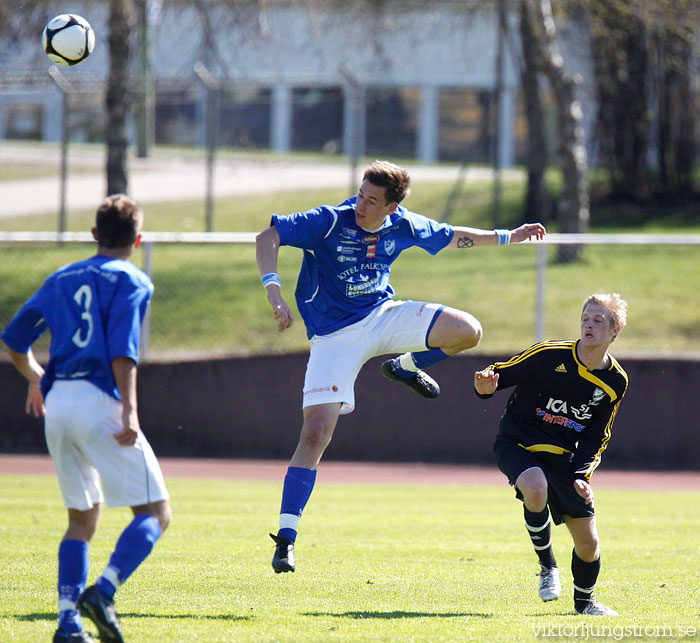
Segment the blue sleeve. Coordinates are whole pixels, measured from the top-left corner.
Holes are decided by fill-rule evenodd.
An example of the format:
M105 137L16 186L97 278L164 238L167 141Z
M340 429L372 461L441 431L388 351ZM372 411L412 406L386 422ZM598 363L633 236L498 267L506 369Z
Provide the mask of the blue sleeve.
M441 223L426 216L407 211L405 215L410 222L413 230L415 244L433 255L437 253L448 245L452 239L454 234L454 229L449 223Z
M109 317L107 332L108 352L110 361L117 357L124 356L138 363L138 357L141 325L153 292L153 287L151 283L134 283L124 275L125 283L115 295Z
M11 320L2 333L2 339L8 347L19 353L27 353L32 345L44 332L47 328L47 323L41 311L40 301L42 296L41 288L27 301Z
M273 215L271 223L275 226L280 237L281 245L288 245L300 248L311 248L328 234L337 221L337 215L332 208L324 206L315 209L286 216Z

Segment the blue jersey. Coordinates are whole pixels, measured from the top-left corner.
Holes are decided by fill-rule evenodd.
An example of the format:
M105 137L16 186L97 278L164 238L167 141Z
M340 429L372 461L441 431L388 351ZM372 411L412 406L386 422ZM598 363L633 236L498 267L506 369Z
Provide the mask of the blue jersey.
M152 282L146 274L128 261L97 255L88 259L62 267L48 278L41 287L21 308L2 333L2 339L11 348L20 353L26 353L37 338L48 328L51 332L50 359L40 386L45 396L56 379L83 379L89 381L117 399L121 399L112 371L111 362L116 357L125 356L137 362L141 324L153 292Z
M419 246L434 255L448 245L454 234L452 226L409 211L399 205L392 215L387 216L381 229L370 233L355 223L355 196L337 207L324 206L308 211L285 216L273 215L272 222L278 232L282 244L302 248L304 254L295 294L298 308L306 326L308 336L326 335L361 320L376 307L394 296L394 291L389 282L391 265L402 251L413 246Z

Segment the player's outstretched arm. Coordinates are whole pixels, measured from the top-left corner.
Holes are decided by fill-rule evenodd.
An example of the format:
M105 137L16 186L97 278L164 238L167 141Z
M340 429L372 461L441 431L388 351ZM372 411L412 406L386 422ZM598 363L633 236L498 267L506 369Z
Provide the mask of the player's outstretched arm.
M20 353L8 347L8 352L15 368L29 381L28 392L25 407L25 412L37 418L45 416L45 407L43 395L40 388L40 382L45 370L37 361L31 349L26 353Z
M475 246L500 245L505 245L511 243L517 243L534 238L538 240L542 239L546 233L545 227L540 223L526 223L513 230L486 230L459 226L455 226L453 237L447 248L467 248Z
M280 244L280 238L276 228L272 226L256 235L256 257L262 280L267 293L268 300L273 309L275 319L278 320L278 328L281 333L293 324L293 316L290 308L282 296L280 288L281 283L277 270L278 256Z
M141 429L138 418L137 409L137 400L136 383L137 365L131 358L124 356L118 356L112 360L111 365L117 386L122 398L122 430L113 436L121 446L130 446L134 444Z

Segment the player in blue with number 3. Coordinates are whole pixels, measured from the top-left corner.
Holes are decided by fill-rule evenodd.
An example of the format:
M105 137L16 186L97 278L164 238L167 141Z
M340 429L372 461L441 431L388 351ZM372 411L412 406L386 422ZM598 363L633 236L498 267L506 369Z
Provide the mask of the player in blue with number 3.
M434 255L445 248L467 248L508 243L543 237L546 229L539 223L522 225L514 230L485 230L451 226L412 212L399 205L409 192L410 178L406 170L389 162L376 161L366 169L358 194L337 207L324 206L288 216L273 216L271 226L257 236L257 261L280 332L292 325L292 312L282 296L277 266L279 247L286 244L303 249L304 255L296 290L296 302L310 338L310 353L303 390L303 427L284 481L278 534L270 534L276 545L271 565L276 573L295 571L294 546L299 520L312 491L320 458L330 441L339 416L354 410L354 382L363 364L372 357L388 353L403 353L381 365L383 375L406 385L425 398L437 398L440 386L422 370L459 352L477 346L482 334L481 324L469 313L433 303L396 300L389 281L391 265L402 251L415 245Z
M149 277L127 260L139 241L144 215L136 203L124 195L107 196L96 212L96 226L92 231L98 245L96 256L59 268L23 306L1 334L15 366L29 382L26 410L36 417L45 416L45 436L68 513L68 527L58 549L59 624L52 641L93 641L83 628L79 612L95 621L101 641L124 641L113 601L115 592L149 554L171 519L168 494L158 462L140 427L137 412L136 377L141 324L154 289ZM89 566L88 547L98 525L102 501L111 506L130 506L135 517L119 537L109 563L94 585L85 590ZM30 346L48 328L51 334L50 358L45 371L34 356Z

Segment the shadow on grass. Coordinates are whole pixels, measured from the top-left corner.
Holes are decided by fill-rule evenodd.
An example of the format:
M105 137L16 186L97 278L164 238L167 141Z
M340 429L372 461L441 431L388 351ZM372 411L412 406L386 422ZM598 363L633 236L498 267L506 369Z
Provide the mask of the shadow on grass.
M390 619L413 618L448 618L465 617L492 618L493 614L471 613L459 613L447 612L443 613L425 612L414 612L398 611L384 612L362 611L352 611L350 612L337 613L321 612L307 612L302 615L306 616L347 618L358 619Z
M133 613L118 613L119 619L129 618L180 619L205 620L215 620L238 621L252 620L255 616L242 616L230 614L211 615L201 614L155 614ZM26 614L16 615L16 619L20 621L55 621L57 617L57 613L32 613Z

